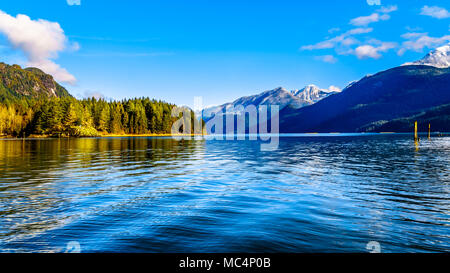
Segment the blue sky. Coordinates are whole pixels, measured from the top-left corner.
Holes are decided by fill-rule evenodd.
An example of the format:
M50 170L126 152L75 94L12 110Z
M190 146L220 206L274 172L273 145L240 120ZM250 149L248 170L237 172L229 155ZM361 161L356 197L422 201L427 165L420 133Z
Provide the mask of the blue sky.
M44 43L35 49L22 42L17 31L8 32L9 24L0 25L0 50L4 63L37 64L57 73L64 69L62 77L71 76L64 85L74 95L79 96L100 93L109 98L120 99L127 97L147 96L179 104L193 105L194 97L201 96L205 105L221 104L245 95L249 95L282 86L288 89L299 89L308 84L315 84L326 89L331 85L343 88L351 81L420 58L432 48L449 42L450 2L445 1L405 0L381 0L381 5L368 5L378 0L324 1L241 1L147 1L135 0L127 1L81 0L80 5L68 5L67 0L14 0L0 3L0 10L8 16L27 15L33 21L40 19L58 23L65 37L64 49L58 47L58 39L46 49Z

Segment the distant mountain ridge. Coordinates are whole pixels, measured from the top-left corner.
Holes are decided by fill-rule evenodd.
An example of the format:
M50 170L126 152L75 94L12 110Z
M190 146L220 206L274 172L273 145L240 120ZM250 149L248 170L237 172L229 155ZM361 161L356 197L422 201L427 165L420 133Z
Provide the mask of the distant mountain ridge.
M56 82L51 75L45 73L37 68L27 68L23 69L18 65L9 65L4 63L0 63L0 100L20 98L21 97L31 97L35 98L40 97L66 97L71 96L67 90Z
M203 110L203 113L207 116L211 113L217 113L224 112L228 109L241 105L245 107L251 105L253 105L257 107L261 105L279 105L280 110L289 107L297 109L313 104L331 95L339 93L338 91L333 90L321 89L314 85L308 85L304 89L289 91L281 87L272 90L268 90L256 95L241 97L230 103L227 103L219 106L209 107Z
M425 65L406 65L383 71L371 76L367 76L346 88L340 93L326 98L313 105L299 109L287 107L280 114L280 130L285 133L330 132L360 132L386 130L380 126L396 119L414 116L433 108L450 103L450 68L441 68ZM439 120L440 116L434 116L435 120ZM450 129L450 124L446 127Z

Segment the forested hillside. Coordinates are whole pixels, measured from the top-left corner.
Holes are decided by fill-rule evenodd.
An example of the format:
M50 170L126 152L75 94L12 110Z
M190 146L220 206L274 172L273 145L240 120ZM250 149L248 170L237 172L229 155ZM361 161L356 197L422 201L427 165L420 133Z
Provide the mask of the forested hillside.
M66 89L54 81L53 77L36 68L27 68L23 69L18 65L10 65L0 62L0 102L6 102L20 98L27 97L37 98L50 97L70 97L70 95Z
M112 101L98 100L94 98L81 100L70 97L54 97L37 99L28 97L24 97L7 103L0 103L0 135L21 136L38 135L61 136L96 136L102 134L127 134L170 133L173 122L178 118L171 117L171 110L175 105L160 101L152 100L148 98L131 99L120 101Z
M109 101L94 98L79 100L72 97L66 89L54 81L53 77L36 68L22 68L18 65L10 65L0 62L0 136L28 136L33 135L56 136L97 136L103 134L163 134L170 133L172 125L176 119L171 116L172 109L176 105L160 101L152 100L148 98L129 99L120 101ZM192 120L196 119L192 111Z

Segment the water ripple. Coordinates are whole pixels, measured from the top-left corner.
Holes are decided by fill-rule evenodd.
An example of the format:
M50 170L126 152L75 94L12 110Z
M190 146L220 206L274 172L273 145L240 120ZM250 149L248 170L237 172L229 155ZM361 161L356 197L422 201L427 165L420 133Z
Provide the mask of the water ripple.
M368 241L379 241L384 252L450 252L450 138L435 138L431 141L422 141L417 149L409 135L345 135L344 136L288 137L280 138L280 148L273 152L260 151L260 142L203 140L177 141L167 138L48 139L0 142L0 252L62 252L69 241L79 241L84 252L364 252Z

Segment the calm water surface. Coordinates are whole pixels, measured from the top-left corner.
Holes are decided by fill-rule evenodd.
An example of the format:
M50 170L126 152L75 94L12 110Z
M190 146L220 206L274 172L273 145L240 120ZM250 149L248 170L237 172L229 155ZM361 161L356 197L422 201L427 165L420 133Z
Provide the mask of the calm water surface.
M260 143L253 141L233 141L199 140L177 141L170 138L137 138L0 140L0 252L64 252L69 241L78 241L82 252L364 252L369 241L379 241L382 252L450 252L450 138L434 138L430 141L424 139L417 148L409 135L342 135L336 136L282 137L278 151L260 151Z

